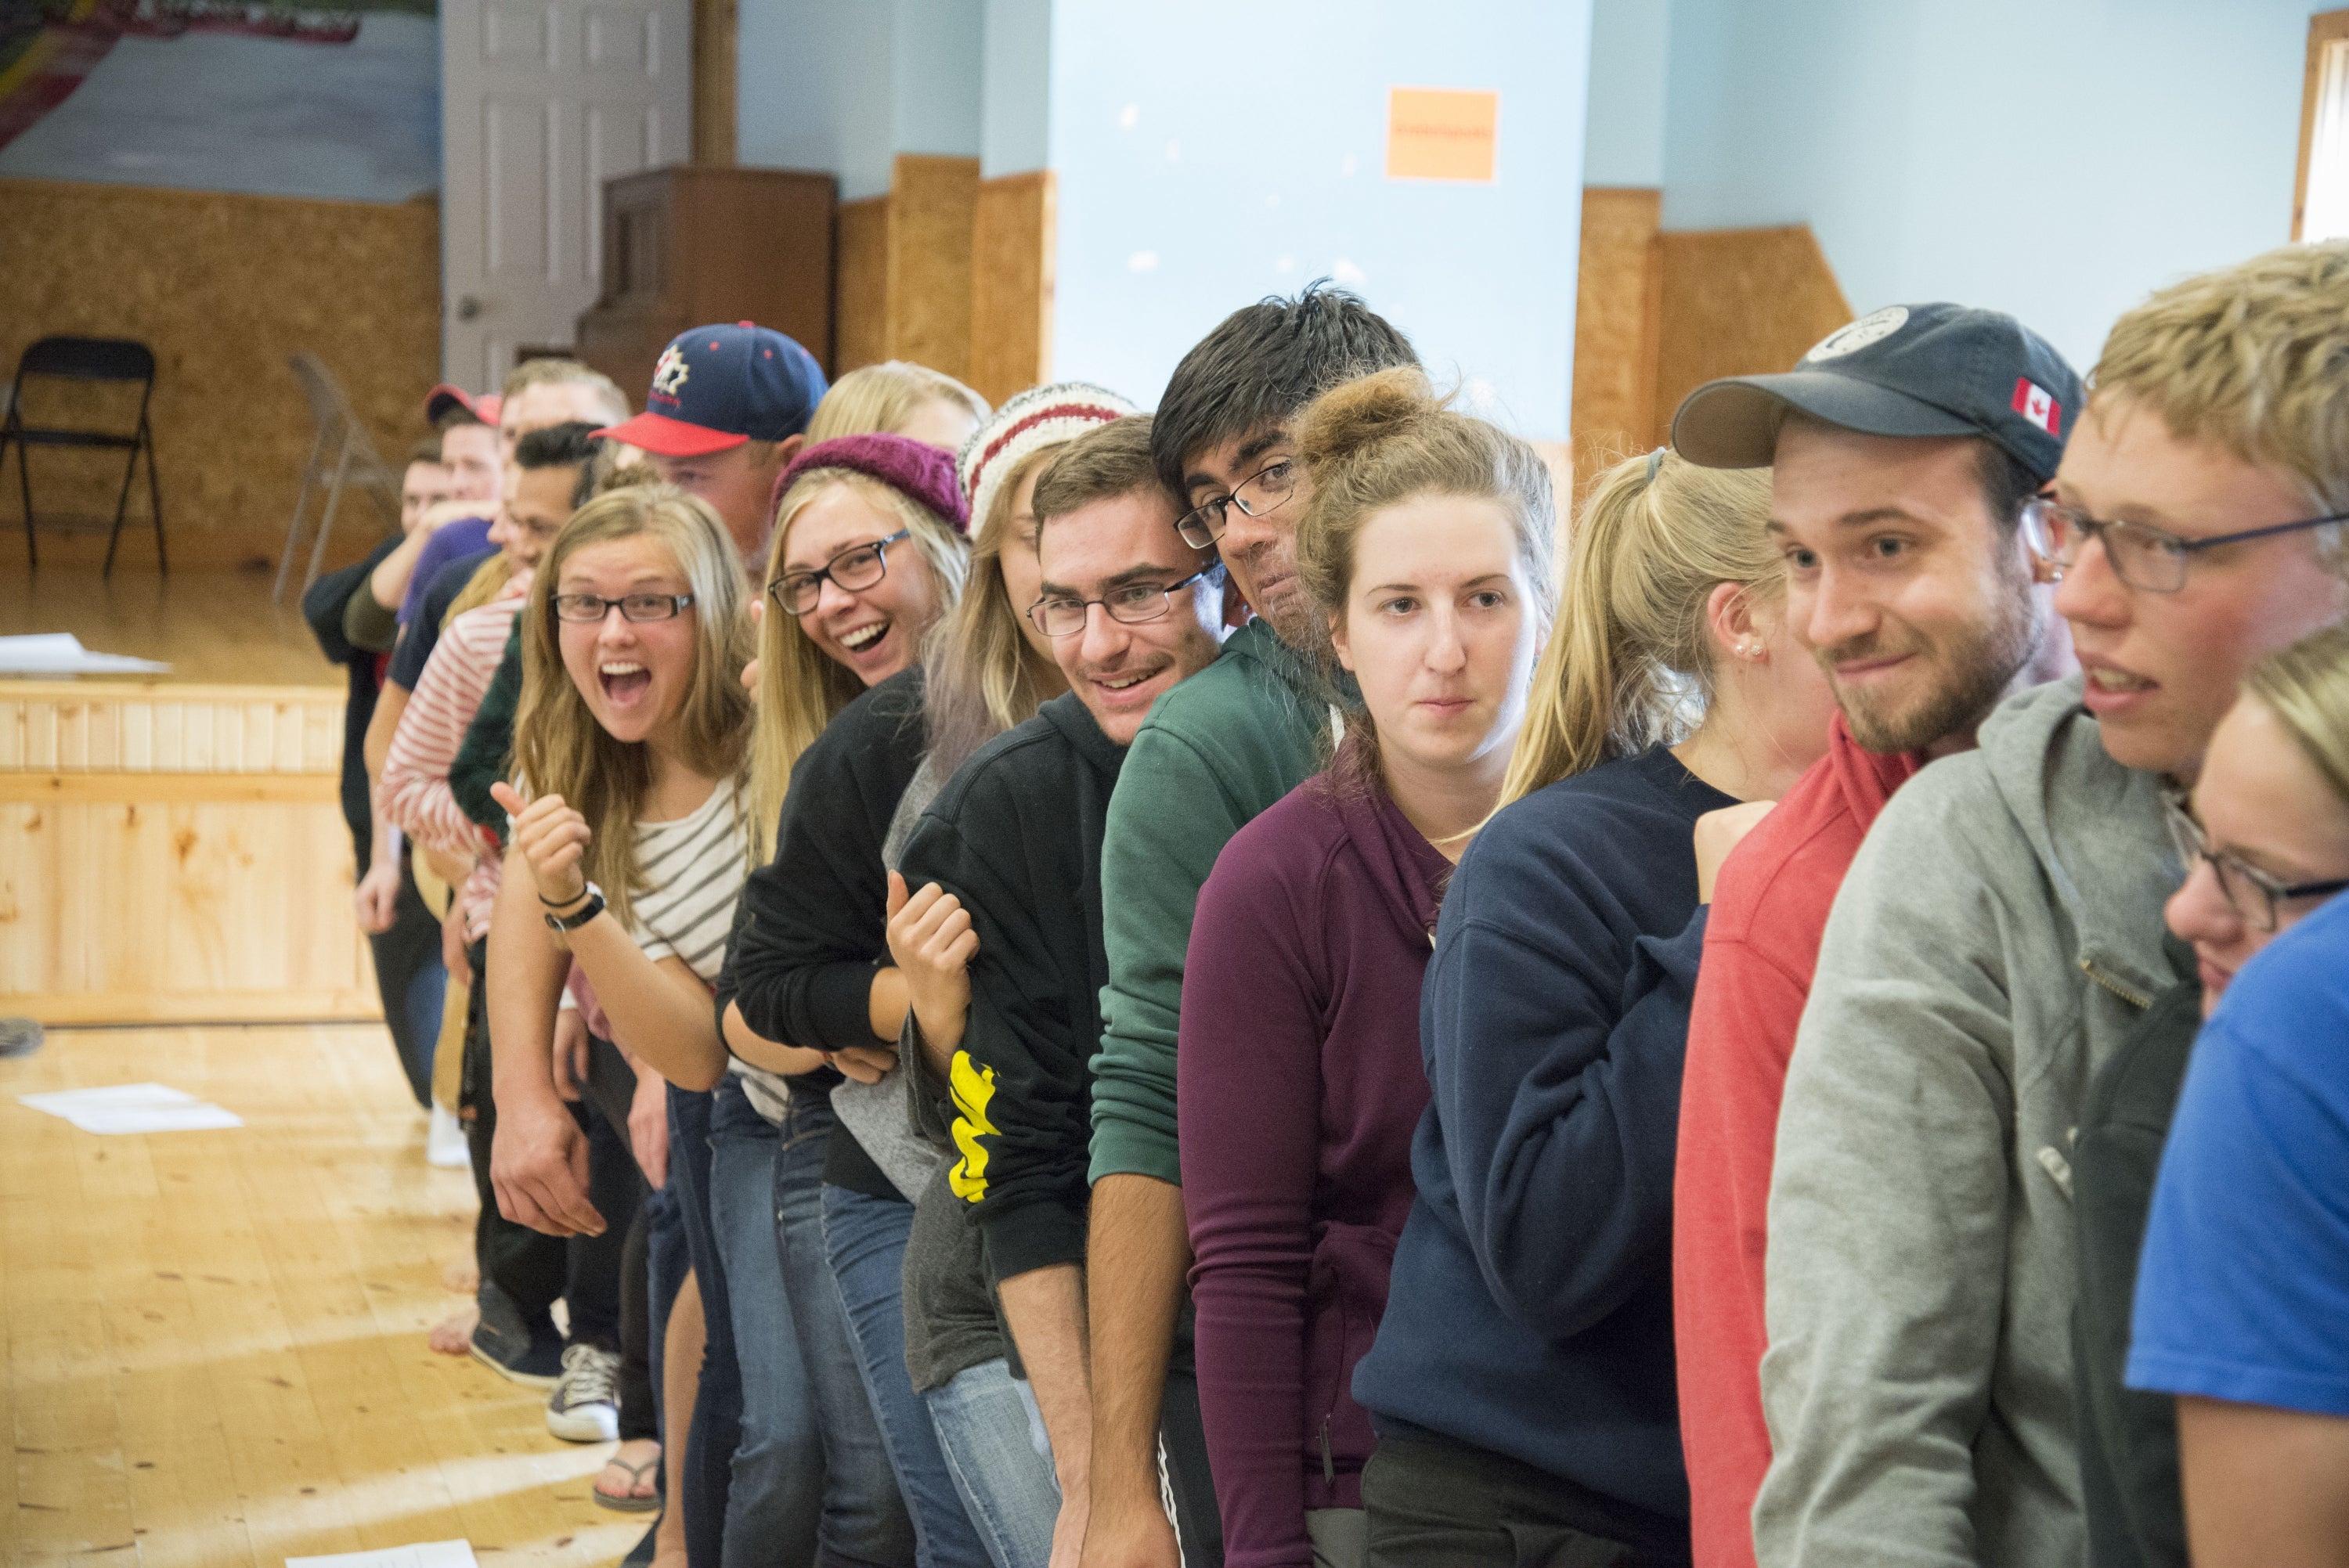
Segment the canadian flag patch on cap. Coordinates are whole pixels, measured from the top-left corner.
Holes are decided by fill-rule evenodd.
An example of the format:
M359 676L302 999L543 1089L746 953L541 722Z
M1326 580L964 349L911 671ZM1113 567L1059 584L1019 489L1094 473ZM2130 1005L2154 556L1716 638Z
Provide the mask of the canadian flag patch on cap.
M2019 377L2015 385L2012 403L2013 409L2027 420L2052 437L2060 438L2061 407L2053 395L2026 377Z

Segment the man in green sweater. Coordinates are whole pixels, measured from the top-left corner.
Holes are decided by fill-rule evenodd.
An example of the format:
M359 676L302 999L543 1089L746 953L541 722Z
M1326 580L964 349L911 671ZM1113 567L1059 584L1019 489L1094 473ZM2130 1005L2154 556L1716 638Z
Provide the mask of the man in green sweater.
M1174 372L1154 418L1151 449L1163 482L1178 496L1186 542L1217 546L1233 584L1258 616L1231 634L1217 663L1164 695L1134 738L1111 801L1101 868L1108 983L1102 994L1104 1029L1094 1071L1087 1284L1092 1406L1090 1519L1084 1568L1165 1568L1220 1561L1220 1536L1188 1360L1171 1373L1191 1260L1176 1162L1175 1052L1185 961L1197 893L1230 836L1324 765L1330 746L1330 702L1304 652L1310 610L1295 566L1293 538L1309 494L1290 422L1317 393L1351 377L1418 360L1406 339L1350 294L1311 286L1292 300L1270 298L1236 312L1191 351ZM1170 1479L1185 1530L1182 1550L1163 1506L1157 1459L1163 1410Z

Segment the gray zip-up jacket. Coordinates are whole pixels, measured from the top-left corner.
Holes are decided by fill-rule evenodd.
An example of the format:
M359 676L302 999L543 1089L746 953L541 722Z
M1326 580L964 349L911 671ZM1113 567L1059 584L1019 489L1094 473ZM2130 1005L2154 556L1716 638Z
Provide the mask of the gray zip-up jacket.
M1760 1378L1775 1458L1754 1509L1762 1568L2080 1568L2086 1559L2071 1386L2070 1319L2076 1279L2067 1150L2091 1073L2173 978L2162 944L2162 903L2180 877L2161 819L2158 779L2113 762L2072 678L2012 697L1982 726L1981 749L1934 763L1897 793L1868 833L1833 907L1785 1086L1768 1212L1765 1355Z

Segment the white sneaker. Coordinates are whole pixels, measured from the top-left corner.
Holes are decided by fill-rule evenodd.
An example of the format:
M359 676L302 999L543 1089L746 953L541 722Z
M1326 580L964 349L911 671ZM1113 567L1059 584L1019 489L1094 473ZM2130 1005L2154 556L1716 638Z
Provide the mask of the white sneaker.
M470 1164L469 1144L461 1123L453 1113L436 1102L430 1107L426 1151L427 1163L437 1168L456 1168Z
M562 1353L563 1370L548 1403L546 1419L549 1432L565 1441L586 1443L616 1440L618 1434L616 1377L621 1358L617 1353L604 1351L590 1344L573 1344Z

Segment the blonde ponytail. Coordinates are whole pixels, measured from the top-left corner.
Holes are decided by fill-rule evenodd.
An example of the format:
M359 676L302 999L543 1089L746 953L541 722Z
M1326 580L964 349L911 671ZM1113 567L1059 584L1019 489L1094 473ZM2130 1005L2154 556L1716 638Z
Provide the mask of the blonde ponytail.
M1501 793L1503 805L1609 760L1685 738L1703 715L1713 672L1705 614L1712 589L1723 582L1774 594L1783 587L1783 567L1767 533L1770 470L1699 468L1661 449L1654 454L1620 462L1599 478L1573 531L1558 623L1537 666L1528 710Z

